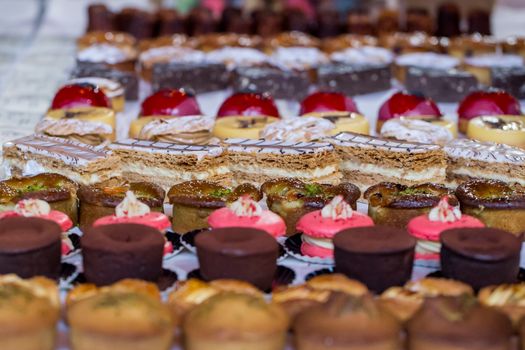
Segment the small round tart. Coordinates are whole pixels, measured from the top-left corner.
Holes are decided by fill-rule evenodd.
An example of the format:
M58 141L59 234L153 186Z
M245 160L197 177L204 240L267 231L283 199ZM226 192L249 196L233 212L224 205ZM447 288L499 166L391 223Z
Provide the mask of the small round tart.
M263 210L259 204L248 196L242 196L227 207L222 208L215 211L208 217L208 224L213 229L227 227L249 227L259 229L265 231L276 238L284 236L286 232L286 224L280 216L268 210Z
M110 127L108 128L99 128L101 133L110 136L111 140L115 140L116 124L115 111L109 108L99 107L73 107L75 108L63 109L52 109L47 112L44 119L55 120L68 120L72 119L88 123L94 125L100 124ZM70 133L81 135L85 134L82 128L86 128L90 125L81 125L79 130L72 129Z
M239 138L258 139L261 131L269 124L279 121L278 117L262 116L229 116L220 118L216 120L212 133L215 136L222 139L229 138Z
M369 135L370 130L370 126L367 118L362 115L358 113L354 113L343 111L332 111L330 112L314 112L305 114L302 116L309 117L316 117L325 119L335 124L335 128L331 132L332 135L335 135L341 132L350 132L362 134Z
M407 118L403 117L394 119L388 120L382 125L380 133L382 137L404 141L431 144L436 144L443 145L453 140L454 136L449 129L434 122L429 122L425 119L413 118ZM449 125L454 127L453 123Z
M118 112L122 112L124 109L125 98L124 95L124 88L119 82L112 80L99 77L83 77L69 80L66 84L68 85L73 84L87 84L95 86L101 89L111 102L112 109Z
M471 119L468 124L467 131L467 137L473 139L481 141L487 141L525 148L525 116L503 115L498 116L482 116Z

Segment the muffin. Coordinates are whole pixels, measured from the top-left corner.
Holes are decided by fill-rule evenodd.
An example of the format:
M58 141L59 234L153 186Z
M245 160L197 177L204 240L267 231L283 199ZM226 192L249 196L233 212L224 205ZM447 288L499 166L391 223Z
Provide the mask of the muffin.
M80 201L80 217L79 224L81 229L85 230L92 226L94 222L102 217L115 214L115 209L125 198L126 192L132 191L138 200L150 207L153 212L163 212L163 206L165 195L165 191L160 187L152 183L144 182L140 182L130 183L121 179L111 179L97 184L86 186L82 186L79 190L78 194Z
M276 304L267 303L264 299L248 295L229 293L223 293L213 297L191 310L184 320L183 329L185 340L184 348L188 350L205 350L212 349L216 350L237 349L266 350L275 350L284 349L289 320L285 312Z
M239 197L247 195L256 201L260 200L262 196L258 189L249 184L243 184L235 188L228 188L215 183L199 180L194 180L177 184L170 189L168 193L169 202L173 205L172 226L173 231L182 234L196 230L208 228L207 218L213 211L227 206L227 204L236 201Z
M297 223L301 217L310 212L321 209L337 195L341 195L346 203L350 205L354 211L356 208L356 201L360 196L360 192L356 185L348 183L344 183L335 186L331 185L313 183L309 184L303 182L295 179L276 179L265 182L260 189L266 196L268 208L279 215L285 220L287 228L287 235L295 234Z
M376 225L387 225L404 229L410 220L421 215L427 215L432 208L436 206L444 195L452 195L452 191L444 186L439 184L433 184L429 183L413 186L408 186L387 182L382 182L367 189L364 194L364 198L368 200L368 214L373 220Z
M380 226L354 228L342 231L335 235L333 240L334 248L335 270L359 281L364 283L371 290L380 293L390 287L402 285L410 279L412 272L416 240L404 230L392 227Z
M505 231L489 228L461 228L444 231L441 235L441 268L444 277L455 279L469 284L476 290L491 285L516 282L519 270L521 239Z
M511 345L512 327L510 320L503 314L496 310L478 304L474 297L437 297L425 300L422 307L407 324L408 342L408 348L412 350L429 350L440 349L507 350L512 349Z
M504 284L488 286L481 289L478 294L478 299L480 303L488 307L495 308L505 313L512 321L514 326L517 327L520 321L525 315L525 283L517 283L515 284Z
M0 276L0 303L2 311L0 315L1 334L0 341L0 348L7 350L52 350L56 348L57 323L60 317L60 310L58 287L53 281L42 277L36 277L29 279L23 279L11 274Z
M80 287L86 293L71 291L77 296L68 303L67 312L67 321L70 327L70 339L73 350L99 349L104 350L133 350L152 349L167 350L171 348L174 332L174 323L168 310L161 301L159 293L155 286L140 281L126 280L111 286L99 289Z
M307 309L298 315L293 326L295 334L294 342L297 350L353 349L358 350L364 350L385 349L402 350L401 331L401 326L398 320L383 308L370 295L360 296L354 296L340 293L336 293L324 304Z
M496 180L472 180L462 183L456 190L456 195L460 202L462 212L477 218L483 222L488 227L495 228L507 231L521 237L523 232L525 232L525 188L517 184L510 184Z

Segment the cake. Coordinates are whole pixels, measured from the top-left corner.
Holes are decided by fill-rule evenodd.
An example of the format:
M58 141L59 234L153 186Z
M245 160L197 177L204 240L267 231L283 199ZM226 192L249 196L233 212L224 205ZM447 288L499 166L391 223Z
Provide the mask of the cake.
M157 184L166 189L180 182L196 179L200 180L227 181L230 171L227 167L222 147L209 145L190 145L175 143L161 142L131 139L126 139L109 145L113 153L121 158L122 175L126 180L135 182L150 181L153 177Z
M221 63L195 62L171 62L169 63L158 63L153 66L152 77L152 85L153 91L158 91L164 89L174 89L183 88L194 91L196 94L224 89L228 86L230 74L225 65Z
M71 75L72 78L98 77L116 81L124 87L125 100L138 100L138 93L139 85L138 76L133 72L125 72L108 67L102 64L80 64L72 70Z
M90 184L106 180L120 175L119 158L112 152L96 149L91 146L73 141L42 135L31 135L8 142L3 145L3 157L8 176L27 176L42 173L59 173L80 184Z
M509 284L503 284L488 286L481 289L478 294L478 299L480 303L488 307L491 307L499 310L505 313L512 320L514 327L519 326L521 320L525 314L524 301L525 296L524 291L525 284L521 283Z
M368 186L384 181L389 181L409 185L423 184L427 182L444 183L446 174L446 156L440 146L396 141L352 133L341 133L328 139L334 146L341 159L340 166L343 176L343 180L356 184L364 192Z
M453 3L441 3L437 9L437 35L447 37L455 37L461 34L460 26L461 16L460 10L457 4Z
M135 48L136 41L133 36L126 33L116 32L92 32L84 35L77 40L77 61L87 64L94 64L101 63L109 67L125 71L134 71L134 67L137 56L137 52Z
M151 43L149 47L140 53L139 58L141 76L147 81L151 81L153 73L154 66L159 64L180 63L204 63L206 59L206 53L191 47L191 45L186 42L182 43L174 43L177 37L173 37L173 40L171 37L168 43L160 42L161 39L167 40L164 38L160 38L155 42Z
M460 60L452 56L430 52L417 52L415 53L409 53L397 56L394 65L394 70L396 77L401 83L405 83L406 81L407 70L412 67L420 68L424 70L433 69L441 70L445 71L456 68L460 65Z
M498 54L487 54L465 58L463 65L464 69L475 76L481 84L488 86L492 86L492 74L491 76L492 69L503 68L523 68L524 64L524 60L520 55L515 55L496 53Z
M298 179L307 182L338 184L341 178L338 158L333 146L326 142L300 142L255 140L245 139L226 139L224 141L227 159L234 183L248 182L259 185L269 180L282 177Z
M498 41L493 37L480 35L479 32L471 35L462 35L460 36L452 35L456 37L451 39L448 48L448 53L453 56L462 59L488 54L496 53L498 49Z
M522 116L503 115L499 116L482 116L476 117L470 120L467 127L467 137L475 140L492 142L500 144L505 144L516 147L525 148L525 118Z
M525 99L525 90L523 87L525 84L525 66L520 66L518 67L496 67L491 69L491 84L493 87L507 91L518 99L522 100Z
M317 71L317 85L323 90L339 92L350 96L366 94L389 90L391 87L391 80L392 76L391 71L390 64L371 64L369 63L361 64L336 63L320 65Z

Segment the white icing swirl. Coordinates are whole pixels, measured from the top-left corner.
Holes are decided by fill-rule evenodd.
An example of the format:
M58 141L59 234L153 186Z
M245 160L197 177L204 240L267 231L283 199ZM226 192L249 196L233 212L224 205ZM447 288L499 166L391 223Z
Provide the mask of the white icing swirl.
M462 215L459 206L453 206L448 203L449 197L445 195L439 202L437 206L431 209L428 215L428 219L431 221L437 221L445 223L450 222L455 222L461 219Z
M49 215L51 211L50 205L45 201L37 199L29 199L25 200L22 200L17 203L14 209L15 212L20 215L26 217L38 217L42 216Z
M104 62L106 63L113 64L120 63L133 58L134 54L131 49L128 49L124 47L120 47L113 45L105 43L93 45L81 50L77 54L77 59L80 61L98 63Z
M127 191L124 200L120 203L119 203L115 209L116 216L120 218L126 217L130 218L133 217L137 217L146 215L150 213L150 209L149 206L141 202L136 198L135 194L131 191Z
M484 55L470 57L465 59L465 63L473 66L480 67L499 67L503 68L510 67L519 67L524 65L524 61L522 57L518 55L502 54L488 54Z
M279 140L293 142L307 142L322 139L330 134L335 128L335 124L323 118L311 117L295 117L292 118L269 124L260 132L260 137L266 140L277 141Z
M327 56L317 48L303 47L278 47L273 53L270 58L271 63L283 69L302 70L311 69L328 62Z
M241 196L234 202L229 205L229 209L236 215L240 217L256 217L261 216L263 210L261 206L249 196Z
M344 199L340 194L331 200L327 205L325 205L321 211L321 216L324 218L331 219L335 221L341 220L345 220L351 218L353 214L353 211L350 205L344 201Z
M350 64L389 64L393 61L394 57L393 53L389 50L384 48L369 46L362 46L364 47L349 48L339 51L333 53L330 57L332 61Z
M389 120L384 123L380 131L381 136L398 140L428 144L436 144L443 145L453 140L453 134L445 127L421 120L410 118L395 118Z
M410 53L402 55L396 58L396 64L400 66L408 66L426 68L431 68L447 70L456 67L460 64L460 61L456 58L448 55L432 53L433 52L418 52L416 53Z

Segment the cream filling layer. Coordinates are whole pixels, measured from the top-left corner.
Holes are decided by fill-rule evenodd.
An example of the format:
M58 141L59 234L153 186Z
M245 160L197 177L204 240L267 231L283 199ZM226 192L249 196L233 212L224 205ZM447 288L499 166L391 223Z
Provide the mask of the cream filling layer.
M197 172L181 171L157 167L148 167L140 164L132 163L126 163L122 165L122 172L135 173L153 178L158 177L175 178L186 181L197 179L198 180L205 180L211 177L221 175L227 174L230 172L228 166L222 166L210 168L206 171Z
M341 169L349 171L359 171L363 173L370 173L379 174L388 177L395 177L410 181L419 181L436 178L437 177L445 177L446 173L445 167L430 167L422 171L418 172L412 170L408 170L395 168L391 168L369 164L358 163L354 161L350 161L346 160L341 162Z
M311 245L317 246L326 249L334 250L334 247L332 239L320 238L315 238L303 234L301 237L302 241Z
M504 174L487 171L483 171L488 168L482 168L476 167L474 172L471 168L459 167L461 168L456 168L450 171L455 175L472 177L473 178L483 178L495 180L499 180L505 182L516 182L521 185L525 185L525 179L521 179L517 177L512 176L508 176Z
M336 165L331 165L321 168L320 167L313 169L310 171L296 171L292 170L269 167L257 166L242 164L230 164L229 167L232 172L255 173L273 177L286 177L309 178L320 178L332 175L334 173L338 170Z

